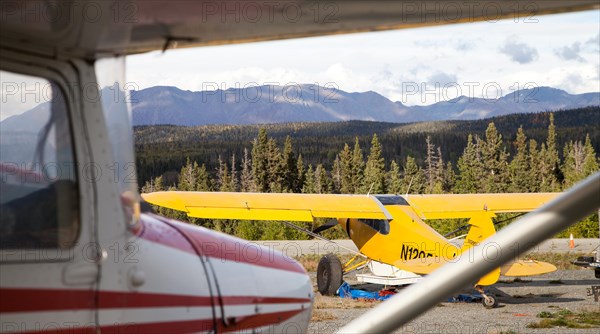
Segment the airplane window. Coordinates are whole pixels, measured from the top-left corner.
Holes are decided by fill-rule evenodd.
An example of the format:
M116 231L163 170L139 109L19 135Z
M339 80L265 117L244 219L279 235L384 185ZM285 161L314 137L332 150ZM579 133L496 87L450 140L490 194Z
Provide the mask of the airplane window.
M73 154L70 126L64 96L58 86L46 79L0 71L2 96L0 116L0 249L70 248L76 240L79 232L78 197L75 160Z
M390 230L390 226L389 221L385 220L371 219L359 219L359 223L360 222L368 226L374 230L384 235L385 235L389 234Z

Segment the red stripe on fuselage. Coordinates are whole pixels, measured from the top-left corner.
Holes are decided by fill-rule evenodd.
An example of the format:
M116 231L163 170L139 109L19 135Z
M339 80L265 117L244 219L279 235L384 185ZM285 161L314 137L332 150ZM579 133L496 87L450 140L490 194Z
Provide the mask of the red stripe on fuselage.
M71 310L88 309L94 309L94 291L90 290L31 289L23 289L1 288L0 293L0 313ZM171 294L110 291L100 291L98 295L98 309L128 308L163 307L191 307L212 306L212 299L208 296L179 295ZM270 304L311 303L311 299L305 298L272 297L252 296L222 296L221 300L224 305Z
M214 329L215 321L212 319L205 319L201 320L195 320L164 322L134 323L128 323L100 326L100 329L103 334L133 334L137 333L152 334L161 334L165 333L174 334L181 334L201 332L212 332ZM255 328L265 327L283 322L302 312L303 310L288 311L260 314L249 316L242 319L238 323L225 327L220 319L217 320L218 326L218 332L233 332ZM96 333L96 328L92 327L69 327L57 329L50 328L42 330L30 331L20 331L17 333L38 334L89 334Z
M2 288L0 291L0 313L19 312L47 311L64 310L94 309L94 300L95 290L70 290L48 289L24 289Z

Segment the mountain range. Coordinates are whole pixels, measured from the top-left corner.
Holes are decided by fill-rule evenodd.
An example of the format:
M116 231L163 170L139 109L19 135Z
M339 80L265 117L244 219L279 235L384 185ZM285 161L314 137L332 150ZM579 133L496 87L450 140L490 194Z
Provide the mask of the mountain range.
M285 123L302 122L331 122L355 120L400 123L446 120L475 120L517 113L529 113L580 108L588 106L600 106L600 92L580 94L570 94L562 90L548 87L540 87L516 91L497 99L472 98L464 96L424 106L408 106L398 102L394 102L373 91L349 93L338 89L327 88L315 85L299 85L295 86L260 86L248 88L195 92L182 90L175 87L159 86L131 92L132 122L134 126L145 125L173 125L196 126L217 124L234 125ZM21 114L9 117L0 122L0 128L13 131L38 131L48 118L49 106L47 102Z
M133 125L155 125L164 124L193 126L215 124L233 124L237 125L300 122L329 122L353 120L379 121L400 123L441 120L474 120L516 113L527 113L568 109L600 105L600 92L580 94L570 94L562 90L548 87L539 87L515 91L497 99L474 98L463 96L425 106L407 106L400 102L394 102L373 91L351 93L340 90L313 85L271 86L266 85L247 88L233 88L226 90L204 91L197 92L181 90L175 87L158 86L131 92Z

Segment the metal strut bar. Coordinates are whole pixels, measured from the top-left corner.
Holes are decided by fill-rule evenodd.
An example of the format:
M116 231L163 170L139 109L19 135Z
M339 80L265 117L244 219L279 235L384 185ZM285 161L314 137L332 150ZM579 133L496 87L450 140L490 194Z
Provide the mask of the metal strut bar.
M318 234L308 230L286 221L282 221L283 224L289 227L297 230L318 239L334 244L340 248L344 249L349 252L356 255L356 256L360 256L366 258L367 258L365 255L352 249L348 248L336 243L333 241L324 237Z

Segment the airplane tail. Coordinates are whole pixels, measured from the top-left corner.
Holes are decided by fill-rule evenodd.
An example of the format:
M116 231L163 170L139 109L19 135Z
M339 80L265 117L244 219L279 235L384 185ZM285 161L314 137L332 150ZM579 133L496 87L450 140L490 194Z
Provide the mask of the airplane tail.
M492 219L495 215L493 212L485 212L474 213L471 217L468 223L471 226L464 241L463 245L460 250L460 254L466 254L470 248L474 247L484 240L492 235L496 232ZM496 269L482 277L477 283L476 285L484 286L491 285L497 282L500 276L500 268L496 268Z
M461 254L465 252L472 247L478 245L482 241L494 234L496 231L492 219L496 214L486 212L474 213L467 224L471 225L460 251Z

